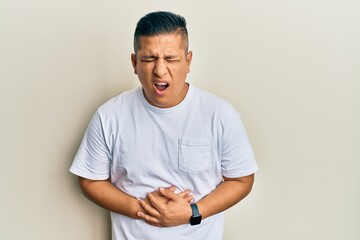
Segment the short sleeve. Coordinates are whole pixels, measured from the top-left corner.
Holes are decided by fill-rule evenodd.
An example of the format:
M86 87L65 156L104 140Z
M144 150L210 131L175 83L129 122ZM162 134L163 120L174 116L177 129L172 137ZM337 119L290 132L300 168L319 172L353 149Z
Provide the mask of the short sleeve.
M74 160L70 168L70 172L74 174L88 179L97 180L104 180L110 177L110 165L111 157L107 143L106 145L104 130L100 115L96 112L90 122Z
M226 119L223 127L224 129L221 148L221 163L222 175L229 178L234 178L247 176L252 174L256 172L258 168L254 155L253 150L248 138L246 131L242 122L239 114L234 110L226 114Z

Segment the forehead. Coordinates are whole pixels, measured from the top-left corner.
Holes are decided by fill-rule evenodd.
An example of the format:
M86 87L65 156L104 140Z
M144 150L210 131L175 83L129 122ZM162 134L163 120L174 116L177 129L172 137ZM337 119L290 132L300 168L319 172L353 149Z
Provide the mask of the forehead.
M174 33L175 34L164 34L152 36L141 36L139 39L139 47L138 52L144 54L157 54L164 53L162 54L181 52L179 51L184 51L185 47L184 41L181 35L182 34L178 34Z

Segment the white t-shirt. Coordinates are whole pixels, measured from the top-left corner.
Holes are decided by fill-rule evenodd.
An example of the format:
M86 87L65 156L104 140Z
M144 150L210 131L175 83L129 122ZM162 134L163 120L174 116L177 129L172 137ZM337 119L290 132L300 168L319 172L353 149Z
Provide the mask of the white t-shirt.
M212 94L190 85L185 99L179 104L170 108L158 108L149 104L144 97L141 87L125 92L111 99L99 108L93 117L90 123L74 161L70 169L72 173L85 178L96 180L103 180L110 177L112 183L122 191L136 198L141 199L145 198L147 194L156 190L160 187L177 186L177 193L186 189L191 190L196 202L212 192L222 181L223 176L231 178L247 176L257 171L257 166L252 149L239 115L229 104ZM222 239L224 218L222 213L204 219L200 225L192 226L190 224L166 228L153 227L142 220L133 219L116 213L111 213L113 234L113 239L126 239L130 240L147 239L155 240L167 239L192 239L196 240L211 239L217 240Z

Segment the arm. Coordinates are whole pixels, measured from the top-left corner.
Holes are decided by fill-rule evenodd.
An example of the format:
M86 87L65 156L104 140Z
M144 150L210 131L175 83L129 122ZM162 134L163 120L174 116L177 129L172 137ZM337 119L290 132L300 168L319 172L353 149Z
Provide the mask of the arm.
M166 190L160 190L160 193L171 200L166 204L164 204L156 200L150 193L148 197L152 206L141 200L140 204L145 211L138 212L138 216L146 221L151 225L164 227L175 226L182 224L189 224L189 220L192 214L190 204L184 201L173 193L165 189ZM223 211L233 206L247 196L251 191L254 180L254 174L245 177L235 178L228 178L224 177L224 181L211 193L197 203L199 210L202 215L203 219Z
M115 212L119 214L125 215L129 217L137 219L140 218L135 214L140 211L144 211L140 205L138 200L134 197L128 195L117 188L108 180L92 180L80 177L79 178L79 184L83 193L88 199L92 201L96 204L110 211ZM162 203L167 203L169 199L161 195L159 191L155 191L151 193L154 198L158 201ZM190 191L183 191L183 192L176 194L179 198L183 199L187 202L191 202L193 197L190 195ZM176 188L172 186L165 189L170 192L174 192Z
M224 181L217 187L217 189L197 203L199 210L202 215L203 219L223 211L233 206L239 202L247 196L251 191L254 180L254 174L245 177L235 178L228 178L224 177Z
M87 198L95 203L100 206L110 211L120 214L125 215L132 218L138 218L136 214L137 211L142 211L142 208L139 204L137 199L133 197L128 195L117 188L113 184L107 180L92 180L80 177L79 178L79 184L83 193Z

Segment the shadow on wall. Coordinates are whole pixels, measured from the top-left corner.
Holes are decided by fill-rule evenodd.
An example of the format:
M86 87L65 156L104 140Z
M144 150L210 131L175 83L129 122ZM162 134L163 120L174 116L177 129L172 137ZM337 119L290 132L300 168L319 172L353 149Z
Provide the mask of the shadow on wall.
M77 121L73 122L73 128L71 141L67 142L65 147L66 149L66 162L64 171L69 173L65 175L70 178L68 183L71 185L69 186L70 195L76 203L74 204L81 206L82 210L76 211L76 214L83 214L86 216L77 216L78 219L82 219L86 218L86 221L91 223L89 225L85 225L85 228L92 228L95 222L96 229L89 230L95 234L94 239L105 239L111 240L111 223L109 211L105 210L89 200L82 194L80 187L78 183L78 178L69 171L71 165L79 147L88 125L92 117L98 108L101 105L111 98L123 92L132 88L130 80L129 83L124 85L117 91L113 88L109 88L99 94L94 95L90 104L83 99L86 103L85 110L84 109L79 110L81 116L77 116Z

